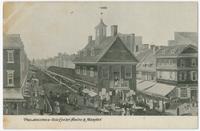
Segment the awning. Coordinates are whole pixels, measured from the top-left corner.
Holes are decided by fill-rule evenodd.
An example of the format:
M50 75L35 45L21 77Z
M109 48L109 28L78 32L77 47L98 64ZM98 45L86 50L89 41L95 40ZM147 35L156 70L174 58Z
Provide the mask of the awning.
M81 91L84 93L89 93L89 90L86 88Z
M175 89L175 86L169 85L167 84L157 83L151 87L143 92L146 94L151 95L157 97L155 96L165 97L171 92Z
M87 94L92 97L96 96L98 94L93 91L86 88L82 90L82 92Z
M3 91L3 99L6 100L23 100L24 98L22 94L22 92L21 88L4 88Z
M138 79L136 80L137 84L138 84L144 81L145 80L140 80Z
M96 96L98 94L92 91L89 91L88 95L92 97Z
M156 82L148 81L144 81L137 84L137 91L143 91L151 87L156 84Z

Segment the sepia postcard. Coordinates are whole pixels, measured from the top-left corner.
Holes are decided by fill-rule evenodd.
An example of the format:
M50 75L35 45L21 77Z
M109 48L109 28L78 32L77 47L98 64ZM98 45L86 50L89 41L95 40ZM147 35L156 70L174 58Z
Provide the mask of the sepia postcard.
M3 2L3 120L4 128L15 129L19 128L34 129L40 128L45 129L90 128L96 129L103 128L141 128L145 129L154 128L166 128L193 129L198 128L198 2L138 2L130 1L106 2L90 1L75 2L71 1L59 2L38 2L34 1L24 2L15 2Z

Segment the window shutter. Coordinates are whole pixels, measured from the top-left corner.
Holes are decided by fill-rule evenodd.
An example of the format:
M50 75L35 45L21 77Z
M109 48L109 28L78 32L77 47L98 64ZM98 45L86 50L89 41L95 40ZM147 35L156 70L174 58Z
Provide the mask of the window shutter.
M190 98L191 96L190 88L187 88L187 97Z
M180 90L181 92L180 88L177 88L177 96L180 97L181 97L180 93L181 94Z

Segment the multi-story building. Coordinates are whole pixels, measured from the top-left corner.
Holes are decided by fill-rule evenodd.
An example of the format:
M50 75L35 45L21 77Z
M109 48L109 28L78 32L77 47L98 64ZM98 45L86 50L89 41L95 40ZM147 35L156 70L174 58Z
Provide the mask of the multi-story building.
M29 61L24 50L24 46L21 40L20 35L16 34L4 34L3 41L4 42L3 47L3 92L4 110L4 114L19 114L23 113L18 111L22 108L23 101L24 103L25 99L24 101L23 91L23 87L25 86L27 74L28 74L28 69Z
M161 83L165 83L169 84L176 85L176 97L183 99L189 99L187 98L197 99L197 95L198 71L198 50L196 46L190 45L178 45L174 46L170 46L159 50L156 54L156 61L157 81Z
M92 36L88 36L88 43L84 49L80 51L76 58L74 59L76 75L77 77L76 81L77 81L86 88L91 91L99 95L102 100L107 100L113 102L118 102L121 100L125 100L128 96L128 94L133 94L136 89L136 68L137 60L131 51L127 47L120 38L117 31L117 26L111 26L111 36L106 36L106 27L107 27L104 23L102 18L100 22L95 28L96 34L95 40L92 40Z

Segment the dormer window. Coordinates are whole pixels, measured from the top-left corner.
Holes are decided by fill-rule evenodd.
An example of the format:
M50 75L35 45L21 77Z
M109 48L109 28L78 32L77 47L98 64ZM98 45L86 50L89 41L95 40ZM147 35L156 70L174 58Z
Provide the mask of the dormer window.
M14 63L14 50L7 50L7 57L8 55L7 59L8 59L7 63Z

